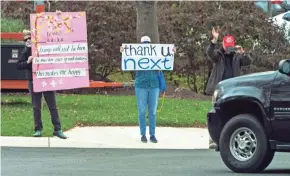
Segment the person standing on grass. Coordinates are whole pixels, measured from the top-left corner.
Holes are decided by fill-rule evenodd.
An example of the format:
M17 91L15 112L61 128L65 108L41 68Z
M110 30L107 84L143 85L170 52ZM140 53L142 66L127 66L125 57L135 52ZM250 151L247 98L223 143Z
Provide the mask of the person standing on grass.
M159 81L157 76L158 72L158 71L151 70L145 71L136 71L135 86L135 93L137 102L138 114L138 120L142 142L147 142L146 131L146 108L148 104L148 109L149 129L150 141L154 143L158 142L155 135L156 121L156 113L158 104L159 92L160 94L159 85ZM141 39L141 43L151 43L151 39L147 36L143 36ZM124 49L121 45L120 51L121 53L125 50ZM173 52L175 52L175 48L174 47Z
M29 87L29 91L31 95L32 99L33 110L34 122L34 130L35 132L33 136L38 137L42 136L42 128L43 130L41 115L42 99L42 95L44 95L45 100L48 105L51 116L51 120L54 127L54 130L53 135L66 140L67 136L62 132L61 127L61 123L60 121L56 103L56 92L54 91L40 92L34 92L33 89L32 67L33 58L31 55L31 44L32 46L31 37L31 32L28 30L24 30L23 33L24 37L25 47L20 56L20 58L18 62L17 63L17 68L20 70L26 70L28 73Z
M212 32L213 38L209 45L207 49L207 54L209 58L213 61L214 65L213 69L211 74L205 91L207 95L213 95L216 85L221 81L235 77L240 76L241 74L241 67L250 65L252 63L252 59L250 55L245 53L242 47L238 45L235 45L235 38L232 36L226 36L223 38L222 47L217 49L216 48L217 41L219 36L219 31L214 29L213 27ZM216 148L217 145L210 139L209 143L210 147L208 148L212 149Z

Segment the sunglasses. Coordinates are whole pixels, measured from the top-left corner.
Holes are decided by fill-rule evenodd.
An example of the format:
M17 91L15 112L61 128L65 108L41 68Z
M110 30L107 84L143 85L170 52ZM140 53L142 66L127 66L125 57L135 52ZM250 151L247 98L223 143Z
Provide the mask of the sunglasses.
M26 38L22 41L27 42L29 40L31 40L31 37L27 37L29 38Z

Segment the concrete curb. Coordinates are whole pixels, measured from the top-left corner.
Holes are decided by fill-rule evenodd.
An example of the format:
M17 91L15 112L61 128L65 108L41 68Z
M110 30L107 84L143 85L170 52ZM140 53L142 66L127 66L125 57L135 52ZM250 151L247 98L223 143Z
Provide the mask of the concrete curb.
M163 127L158 129L158 143L155 144L148 141L148 143L142 143L140 140L140 135L138 135L138 127L77 127L66 132L65 132L69 139L61 139L57 137L28 137L0 136L1 142L1 147L38 147L61 148L113 148L136 149L209 149L209 136L206 129L189 128L181 128Z
M1 148L2 146L16 147L49 147L49 137L33 138L35 137L17 137L1 136Z
M202 144L193 146L181 145L166 145L169 143L164 142L160 142L156 144L148 142L149 143L142 143L138 141L132 141L131 143L113 144L107 143L107 144L95 142L93 141L85 141L83 140L79 141L72 139L69 138L65 140L52 137L17 137L1 136L1 142L0 146L3 147L22 147L37 148L41 147L46 148L110 148L137 149L209 149L209 146L207 145Z

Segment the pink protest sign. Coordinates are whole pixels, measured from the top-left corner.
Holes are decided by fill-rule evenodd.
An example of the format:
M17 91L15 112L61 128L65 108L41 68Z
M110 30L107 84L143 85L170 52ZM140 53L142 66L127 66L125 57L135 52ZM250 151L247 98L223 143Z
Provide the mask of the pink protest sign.
M85 12L62 12L60 13L52 12L46 13L34 14L30 14L32 48L33 64L32 68L33 72L33 85L34 92L39 92L57 90L61 90L78 88L89 87L88 53L87 34L86 16Z

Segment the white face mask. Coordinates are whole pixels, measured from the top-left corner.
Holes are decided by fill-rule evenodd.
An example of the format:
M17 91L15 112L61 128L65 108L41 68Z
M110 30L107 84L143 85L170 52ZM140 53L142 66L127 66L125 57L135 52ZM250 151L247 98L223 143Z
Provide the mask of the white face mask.
M26 44L27 47L31 47L32 43L31 44L31 40L27 40L25 44Z
M31 47L32 45L31 36L29 35L27 35L25 36L24 37L25 44L27 47Z

